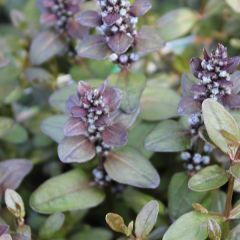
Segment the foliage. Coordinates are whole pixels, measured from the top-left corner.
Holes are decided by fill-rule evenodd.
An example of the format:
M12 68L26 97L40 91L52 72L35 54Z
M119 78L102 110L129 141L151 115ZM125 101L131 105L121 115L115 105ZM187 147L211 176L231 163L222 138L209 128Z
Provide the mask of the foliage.
M66 240L96 240L161 240L219 240L223 239L234 240L239 238L240 212L239 194L240 190L240 78L240 45L239 24L240 2L236 0L165 0L161 1L151 0L0 0L0 202L0 239L7 240Z

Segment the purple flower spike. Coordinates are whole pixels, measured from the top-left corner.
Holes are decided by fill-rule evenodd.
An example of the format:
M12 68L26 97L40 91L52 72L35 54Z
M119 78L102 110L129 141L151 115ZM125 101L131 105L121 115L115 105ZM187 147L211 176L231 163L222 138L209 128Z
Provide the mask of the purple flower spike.
M151 7L151 0L136 0L132 5L129 0L98 0L100 8L100 12L88 11L82 13L77 16L77 19L79 23L87 27L91 27L96 28L97 32L104 37L104 42L95 42L96 36L92 36L85 41L79 43L78 49L78 53L81 57L85 57L99 59L103 59L107 57L113 62L125 67L138 60L140 56L150 52L152 52L160 48L163 44L155 29L150 27L145 27L139 31L137 30L138 17L147 13ZM89 54L89 49L95 49L94 54Z
M111 150L116 147L121 147L127 144L128 136L127 129L132 124L128 125L120 110L120 106L122 95L121 91L114 87L109 86L107 80L97 89L93 88L86 82L80 81L77 90L77 95L69 98L66 104L67 111L70 115L69 120L65 123L64 132L65 137L59 146L58 151L61 161L68 163L71 162L84 162L90 160L97 154L105 158ZM134 120L137 116L133 116Z
M48 27L54 27L58 32L62 34L66 34L68 37L75 38L83 38L88 32L88 28L80 24L75 20L75 16L80 10L80 4L85 1L83 0L38 0L37 4L41 11L41 24L42 24Z
M210 98L214 99L219 102L223 104L223 105L232 109L236 108L240 108L240 95L237 95L234 89L236 85L236 77L233 78L231 75L236 71L238 66L240 63L240 57L228 57L227 48L222 45L223 44L218 44L217 48L209 54L204 48L203 55L203 59L197 58L193 58L190 63L190 67L192 74L200 81L196 84L193 84L190 88L190 92L188 92L186 97L186 92L184 93L181 101L179 105L179 114L184 115L201 112L201 104L205 99Z

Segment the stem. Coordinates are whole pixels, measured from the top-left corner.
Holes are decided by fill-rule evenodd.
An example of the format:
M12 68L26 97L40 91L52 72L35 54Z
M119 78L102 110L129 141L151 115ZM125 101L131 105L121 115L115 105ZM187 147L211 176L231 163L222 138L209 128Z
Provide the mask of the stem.
M232 209L232 199L233 195L234 181L234 177L232 176L229 177L228 187L227 196L225 208L224 212L224 216L227 220L228 216L229 218L230 212Z

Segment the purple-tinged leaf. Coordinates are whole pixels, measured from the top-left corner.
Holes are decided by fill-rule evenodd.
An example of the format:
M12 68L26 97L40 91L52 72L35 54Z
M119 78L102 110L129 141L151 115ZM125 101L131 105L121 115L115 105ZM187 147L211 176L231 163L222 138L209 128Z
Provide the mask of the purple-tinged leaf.
M136 38L136 45L137 51L140 55L144 55L150 52L156 51L164 46L164 42L163 41L158 33L157 29L153 28L155 27L143 26L139 32Z
M198 77L198 72L202 69L201 66L201 59L199 58L192 58L190 61L190 67L192 74L196 77Z
M19 239L13 238L12 238L10 234L2 234L4 235L0 236L0 240L23 240L21 239L17 238ZM27 240L29 240L28 238ZM24 238L24 240L25 240L25 239Z
M191 92L193 93L193 96L204 96L208 90L206 86L203 85L193 84L191 88Z
M34 38L30 48L30 60L33 65L40 65L52 58L52 57L63 54L65 50L65 45L60 38L59 35L54 32L50 31L43 31L45 32L41 32Z
M231 82L233 83L232 92L236 94L240 92L240 71L236 71L235 73L231 75Z
M139 17L137 16L142 16L146 14L152 7L151 0L135 0L135 2L131 7L131 13L133 13L133 15Z
M127 147L120 151L110 153L107 159L104 163L105 169L110 177L114 180L120 183L130 185L141 188L149 188L153 189L158 187L160 183L160 178L157 172L148 160L143 157L138 151L132 148Z
M40 20L40 23L46 26L51 27L55 25L57 20L56 16L54 14L46 12L47 13L42 13Z
M117 20L121 17L120 14L116 13L117 12L113 12L107 15L107 16L102 18L102 19L104 22L105 23L110 26L114 24L114 22L115 24Z
M230 74L235 72L237 69L240 63L240 57L236 56L238 57L233 57L229 59L230 63L228 67L227 66L227 70Z
M178 114L181 115L186 115L190 114L199 113L201 110L201 103L197 101L194 100L193 97L182 97L178 106Z
M98 12L90 10L88 11L82 12L76 16L76 20L83 26L90 27L96 27L100 25L101 25L101 16Z
M129 36L125 33L121 32L123 33L118 32L120 33L115 34L111 37L110 38L108 42L108 46L112 49L111 50L117 54L122 54L126 52L131 46L133 44L134 40L133 38Z
M78 96L72 96L67 100L66 105L67 112L69 112L72 117L80 118L84 118L87 114L87 111L84 109L80 107L80 102Z
M2 224L0 224L0 236L2 236L2 235L7 233L9 229L9 226Z
M85 37L82 41L80 41L77 47L77 51L80 57L89 58L99 60L106 59L107 57L110 53L109 48L107 44L104 36L87 36L89 37Z
M240 95L234 94L230 94L232 95L227 95L222 98L222 101L223 105L228 107L232 109L236 109L240 108Z
M81 136L77 136L79 137L74 137L64 138L60 143L58 147L58 153L60 160L64 163L75 163L73 162L81 163L86 162L92 159L95 155L96 154L94 145L88 140L88 138Z
M11 159L13 160L8 160L0 162L0 196L2 195L7 188L14 189L18 188L25 176L29 174L29 173L32 169L32 163L30 160L20 159Z
M77 90L80 95L80 96L84 96L89 90L90 92L92 88L90 84L86 82L82 81L81 80L78 84Z
M107 127L106 128L103 132L102 134L103 142L108 145L112 147L121 147L127 144L128 138L128 136L126 128L121 125L122 124L116 123L112 125Z
M86 136L87 134L87 124L84 122L80 120L82 119L76 118L70 118L66 123L64 127L64 134L66 137L70 137L84 135Z
M181 84L182 96L192 96L191 90L192 86L195 82L194 79L190 78L190 76L185 74L184 73L182 77Z
M122 96L122 92L117 88L111 87L106 87L102 95L103 97L103 101L109 108L110 112L112 112L119 108L121 103Z
M67 25L68 33L72 38L77 38L82 39L86 36L88 35L89 31L89 29L87 27L80 25L77 21L73 20L70 21L69 20Z

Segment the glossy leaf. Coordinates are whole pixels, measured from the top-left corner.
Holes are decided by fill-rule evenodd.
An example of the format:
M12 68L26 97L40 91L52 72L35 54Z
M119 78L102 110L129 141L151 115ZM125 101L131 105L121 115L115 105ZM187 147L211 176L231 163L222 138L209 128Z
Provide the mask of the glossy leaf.
M226 172L222 168L217 165L213 165L203 169L193 176L191 178L189 181L188 185L191 190L199 192L204 192L216 189L222 186L228 181L228 177Z
M240 180L240 164L234 164L233 166L232 164L229 170L230 172L234 177L235 178L238 180L236 181Z
M135 221L135 233L137 237L144 239L148 236L154 227L156 223L159 211L159 207L158 202L153 200L144 206L137 216L137 217Z
M50 96L49 101L50 105L54 108L62 112L65 112L65 108L66 102L70 96L74 95L76 94L77 84L72 84L68 86L67 86L56 91Z
M160 123L159 123L147 137L145 141L145 148L148 150L156 152L176 152L184 150L189 148L190 146L190 139L186 132L181 125L181 124L176 121L171 120L167 120Z
M123 91L123 97L121 103L121 109L125 112L129 114L135 112L139 107L139 100L143 91L145 87L145 85L146 79L144 75L140 73L134 72L128 73L130 72L121 72L117 74L115 74L110 76L109 79L110 84L115 86L119 88Z
M63 227L64 222L65 218L65 215L62 213L56 213L48 217L41 229L40 232L41 239L42 238L48 239L50 238Z
M107 44L104 36L99 36L89 36L80 41L77 47L77 51L80 57L89 58L93 59L100 60L106 59L110 52L109 48Z
M79 136L78 137L74 137L64 138L60 143L58 147L58 154L61 161L65 163L71 163L75 162L82 163L91 160L95 155L96 154L94 145L85 137Z
M207 194L208 193L201 193L195 192L189 189L188 186L188 181L189 177L184 173L176 173L172 178L169 187L168 191L168 195L169 203L168 202L169 213L172 218L176 219L182 215L186 213L192 209L192 204L195 203L202 203L205 198L206 198ZM184 197L179 198L179 195L184 196Z
M222 136L221 130L224 130L229 133L236 137L234 138L240 139L240 132L239 127L237 123L230 113L227 112L222 105L213 100L209 99L208 99L204 101L202 106L203 116L204 121L208 134L210 138L223 152L228 153L229 149L228 145L229 143L224 136Z
M145 188L155 188L159 186L160 180L159 176L157 172L153 167L150 162L146 159L136 150L132 148L127 147L120 151L110 153L110 154L104 164L105 169L110 177L114 180L121 183L131 185L136 187Z
M177 93L170 89L166 88L157 88L153 86L147 86L143 93L141 100L141 115L143 119L143 120L152 121L157 121L166 119L174 117L178 115L177 112L177 108L180 98L180 97Z
M88 178L83 171L78 169L65 173L55 177L48 180L39 187L32 195L30 201L31 206L35 211L46 214L75 210L85 209L97 206L99 204L103 201L104 197L103 193L92 186Z
M64 137L63 131L65 123L67 122L68 117L64 115L55 115L47 118L42 122L41 127L42 132L58 143L60 143L60 142Z
M195 212L190 212L186 214L185 214L172 224L165 234L163 238L163 240L194 240L203 240L207 239L208 234L207 225L209 219L208 215Z
M14 121L10 118L4 117L0 117L0 137L4 136L7 132L11 130L14 124Z
M10 159L12 160L1 161L0 164L0 196L3 194L6 189L11 188L9 189L14 189L18 188L22 181L25 177L32 169L32 164L30 160L20 159Z
M197 22L199 18L197 13L188 8L181 8L168 12L159 19L157 23L159 28L159 33L162 38L167 41L175 39L180 37L184 35L190 31L196 23Z
M30 50L30 59L32 64L35 65L40 65L52 58L52 57L63 54L65 49L65 45L60 38L60 36L54 32L50 31L43 31L45 32L40 32L33 40Z

